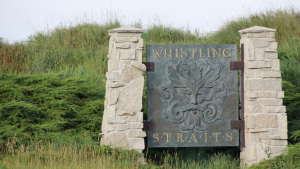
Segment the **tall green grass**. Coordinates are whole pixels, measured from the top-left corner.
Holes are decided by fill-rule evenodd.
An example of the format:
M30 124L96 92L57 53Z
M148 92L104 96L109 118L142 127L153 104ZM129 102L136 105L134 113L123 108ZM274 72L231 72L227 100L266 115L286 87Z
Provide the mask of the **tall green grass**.
M35 33L25 42L10 44L4 40L0 39L0 73L27 74L38 74L36 77L59 73L61 79L68 78L85 78L91 86L99 84L107 69L107 58L109 38L107 30L123 26L119 19L112 19L102 24L93 23L83 21L76 25L66 26L62 25L52 30ZM284 104L287 105L287 111L289 123L289 142L292 143L288 155L264 161L253 168L288 168L299 167L299 154L295 153L299 151L300 131L300 118L299 114L300 106L300 71L299 67L300 61L299 57L300 53L300 11L296 8L288 8L288 9L268 11L244 16L226 23L217 31L203 36L185 29L173 28L171 24L164 25L157 23L148 26L142 36L144 40L144 46L152 44L239 44L240 39L239 30L255 26L261 26L276 29L276 40L278 44L278 55L280 60L283 83L283 88L285 92ZM130 155L124 155L120 156L115 154L100 153L94 156L89 155L84 147L76 149L73 145L64 145L65 139L54 141L56 147L49 147L53 143L39 145L42 152L36 149L22 150L22 142L16 144L12 153L7 150L3 151L1 163L2 167L16 168L21 165L25 168L35 168L37 163L39 168L66 168L70 166L76 168L75 163L80 167L102 168L102 166L120 168L226 168L238 168L239 164L238 154L238 150L226 148L220 149L164 149L156 150L150 149L144 152L149 165L142 165L134 162ZM53 154L57 155L58 162L49 162ZM143 29L141 21L137 21L132 25ZM68 166L64 165L60 159L66 159ZM17 110L23 111L24 107L19 106ZM145 47L142 55L147 56ZM146 90L144 96L144 104L146 101ZM76 155L71 151L78 150ZM25 152L29 155L19 155ZM11 75L16 79L18 75ZM12 133L5 138L12 137ZM96 147L95 151L102 148ZM86 150L92 151L93 147ZM94 141L96 136L93 132ZM81 133L90 138L87 134ZM146 103L144 109L146 113ZM84 141L79 144L84 145ZM36 142L26 144L35 144ZM88 142L94 144L95 142Z

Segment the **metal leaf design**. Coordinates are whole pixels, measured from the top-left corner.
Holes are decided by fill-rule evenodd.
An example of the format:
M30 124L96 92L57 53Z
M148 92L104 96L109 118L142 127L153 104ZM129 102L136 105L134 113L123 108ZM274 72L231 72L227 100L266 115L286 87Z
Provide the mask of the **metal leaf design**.
M161 98L164 104L163 117L168 118L173 122L178 123L182 123L180 128L184 131L191 130L198 130L202 131L206 129L205 123L212 123L221 118L222 112L219 107L227 95L227 90L223 83L218 83L218 79L220 78L221 66L217 65L213 69L210 64L210 63L206 61L198 65L194 61L190 65L181 62L177 64L175 69L171 66L167 66L168 78L171 84L165 84L160 86L159 90Z

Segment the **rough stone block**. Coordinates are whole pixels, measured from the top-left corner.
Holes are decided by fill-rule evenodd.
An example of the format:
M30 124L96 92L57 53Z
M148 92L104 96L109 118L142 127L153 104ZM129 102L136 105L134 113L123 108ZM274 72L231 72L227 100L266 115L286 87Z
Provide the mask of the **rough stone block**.
M256 48L255 51L255 60L259 61L263 61L265 59L264 56L265 51L264 53L265 49L263 48Z
M262 70L260 69L253 69L254 73L254 78L261 78L261 74Z
M263 128L277 128L278 126L277 115L265 114L257 114L255 120L256 118L256 128L260 129Z
M125 65L124 66L124 67L121 72L120 77L121 81L124 82L128 83L129 82L134 79L142 75L143 71L141 71L141 70L134 67L129 66Z
M117 48L126 49L130 48L130 44L128 43L115 43L115 47Z
M125 120L115 119L109 119L106 121L110 124L124 124L127 122Z
M146 71L146 66L140 62L136 61L131 61L131 66L132 66L142 71Z
M248 78L253 78L254 76L254 70L252 69L245 69L245 77Z
M112 145L114 147L122 147L127 148L127 143L126 139L125 134L124 132L114 132L106 134L104 136L104 145Z
M273 92L258 92L258 97L261 98L276 98L276 92L275 91Z
M110 63L110 67L114 70L119 70L119 66L120 56L120 52L117 50L113 50L113 52L112 57L108 60L112 61Z
M144 80L143 76L139 76L139 77L133 80L125 86L121 92L120 96L119 96L117 105L117 109L126 110L136 112L141 110L142 108L142 100L144 84Z
M119 76L118 72L107 72L106 74L107 80L114 81L118 81L119 80Z
M128 133L128 137L135 138L141 138L146 137L146 133L144 131L136 130L130 130Z
M143 39L139 38L141 39L138 39L138 43L137 47L140 48L144 47L143 46Z
M245 100L245 104L246 112L250 114L253 113L258 113L262 112L262 105L256 100Z
M279 129L287 129L287 117L286 113L280 113L282 114L278 114L278 117Z
M263 109L263 113L279 113L286 112L286 107L284 106L264 106Z
M244 57L246 58L243 58L247 61L254 61L255 59L255 52L254 47L251 47L245 46L244 53Z
M129 149L143 149L145 148L144 139L145 138L130 138L129 137L128 142Z
M277 42L272 42L271 44L270 42L269 48L272 50L277 50L277 46L278 46Z
M138 40L138 38L136 37L116 37L115 40L115 42L119 43L130 42L137 42Z
M266 68L270 68L271 66L271 62L265 61L248 61L250 62L246 62L246 68L249 69L257 69Z
M287 149L287 147L285 146L272 146L271 149L271 153L274 154L279 154L284 153Z
M263 68L264 66L264 61L248 61L250 62L245 62L247 70L248 69L252 69Z
M143 123L141 122L129 122L131 123L123 124L117 126L118 130L123 131L129 129L142 129L143 127Z
M284 91L277 91L277 98L284 98Z
M255 128L255 116L253 115L249 115L246 119L246 124L247 128Z
M143 61L142 56L142 48L137 48L136 51L136 61L138 62L142 62Z
M120 95L120 90L117 88L110 88L108 92L107 98L108 102L108 105L112 105L117 103L119 95Z
M271 146L267 144L258 143L257 150L258 157L259 161L264 159L268 159L268 157L267 153L270 153L270 148Z
M117 110L117 112L116 112L118 116L133 116L134 114L134 112L125 110Z
M280 138L280 136L278 135L270 135L269 138L275 140L281 139Z
M288 130L287 129L283 129L279 128L278 131L278 132L280 139L288 139Z
M137 122L137 116L120 116L121 121L122 120L126 120L128 122Z
M281 72L279 71L262 71L261 73L261 77L264 78L272 78L281 77Z
M125 86L125 83L118 82L114 82L112 83L108 83L108 87L111 88L116 88Z
M272 70L277 71L278 71L280 70L280 66L279 59L273 59L271 60ZM279 73L280 73L281 72L279 72ZM280 77L281 77L281 76L280 75Z
M271 140L271 145L274 146L286 146L287 144L287 140Z
M278 58L278 54L276 50L269 50L267 51L266 49L265 53L264 57L265 55L265 59L277 59Z
M246 146L244 150L242 151L244 152L248 152L243 155L245 158L246 159L250 161L258 159L257 158L257 151L256 146L257 148L256 134L246 133L245 138Z
M109 119L115 119L116 115L114 114L116 114L116 110L115 106L108 106L106 107L107 117Z
M137 121L139 122L143 122L143 112L136 112L136 116L138 117Z
M135 55L135 49L122 49L118 50L120 51L120 58L123 60L134 60L136 58Z
M253 39L253 43L254 47L258 47L261 48L269 46L269 41L266 39Z
M259 99L260 102L261 103L265 106L281 106L283 102L283 100L282 99L272 98L263 98Z
M257 138L260 140L271 139L270 136L273 135L277 135L278 133L278 129L276 128L271 128L267 129L267 132L263 132L257 133Z
M281 91L281 82L282 82L281 78L272 78L268 79L247 79L246 82L246 86L248 90L253 91Z
M252 92L248 91L246 95L248 98L252 99L256 99L258 97L258 93L256 92Z
M266 38L275 38L275 32L266 32Z

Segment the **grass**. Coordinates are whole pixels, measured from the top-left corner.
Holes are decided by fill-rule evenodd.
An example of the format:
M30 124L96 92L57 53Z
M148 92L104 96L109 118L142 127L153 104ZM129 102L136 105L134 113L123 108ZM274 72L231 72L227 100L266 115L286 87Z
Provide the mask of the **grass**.
M148 165L143 165L137 162L138 155L133 151L127 151L101 146L96 142L82 142L75 144L74 141L59 139L38 140L27 143L18 141L14 138L9 141L5 139L6 144L2 145L0 155L1 159L0 164L1 168L128 168L239 168L238 150L226 148L218 149L213 148L207 149L203 148L169 149L146 149L144 152ZM141 36L144 40L144 46L154 44L239 44L240 39L239 30L255 26L261 26L276 29L276 40L278 44L278 54L281 64L281 69L285 94L284 102L287 106L287 113L289 121L289 142L293 144L289 145L289 153L272 159L262 161L260 164L252 166L252 168L299 168L300 119L299 115L300 103L300 57L300 10L292 7L282 10L267 11L239 18L228 22L216 32L206 35L200 35L184 29L173 28L171 24L153 24L148 26L146 32ZM112 18L102 24L92 23L83 21L76 25L66 26L62 25L52 30L44 32L37 32L26 41L12 44L7 43L4 39L0 39L0 74L34 74L43 75L57 73L66 78L74 77L81 78L86 78L95 83L100 82L107 69L107 59L109 36L107 30L123 26L118 19ZM132 25L142 29L142 22L138 21ZM146 91L144 91L144 102L146 103ZM145 47L142 55L147 56ZM148 109L144 103L144 110Z
M142 155L132 150L130 151L126 151L119 148L111 148L107 146L102 146L95 144L79 144L69 143L57 144L49 142L34 141L26 145L22 144L18 146L18 139L14 136L5 144L7 145L1 147L0 162L0 167L3 168L58 168L132 168L147 168L151 169L162 168L213 168L217 169L222 168L226 168L230 169L235 168L239 168L239 159L233 159L229 156L222 154L216 154L208 157L202 158L198 155L198 161L188 160L181 160L177 154L170 154L163 158L157 162L150 159L146 159L147 164L145 164ZM229 164L228 161L232 161Z

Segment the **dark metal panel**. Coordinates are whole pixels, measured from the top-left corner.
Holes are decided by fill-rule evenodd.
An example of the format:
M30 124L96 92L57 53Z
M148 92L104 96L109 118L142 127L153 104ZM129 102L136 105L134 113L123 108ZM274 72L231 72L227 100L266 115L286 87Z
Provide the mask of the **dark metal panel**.
M142 62L146 67L146 71L155 71L155 66L154 62Z
M143 129L141 130L146 131L154 131L155 129L155 122L151 121L147 121L149 122L143 122Z
M231 61L230 64L230 70L244 70L244 62L242 61Z
M231 123L231 129L244 130L244 120L232 120Z
M147 45L147 62L155 62L155 72L147 72L147 109L148 121L155 121L155 130L147 132L148 147L204 147L227 146L239 146L239 131L231 128L231 120L238 120L238 77L237 71L230 71L230 61L237 61L237 45Z

